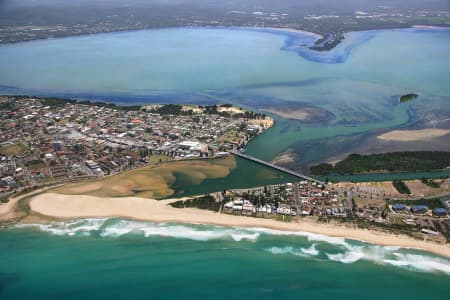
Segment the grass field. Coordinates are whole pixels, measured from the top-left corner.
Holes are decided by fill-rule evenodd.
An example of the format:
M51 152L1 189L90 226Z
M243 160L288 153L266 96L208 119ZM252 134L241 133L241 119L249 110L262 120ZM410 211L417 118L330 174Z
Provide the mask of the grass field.
M29 151L29 148L23 144L21 143L15 143L17 144L4 145L0 147L0 153L1 155L10 156L21 156L25 154L25 153Z
M231 156L221 158L204 160L195 160L175 161L163 163L153 166L147 166L137 169L125 172L121 174L101 179L97 181L71 184L55 189L53 192L65 194L79 194L96 196L101 197L121 197L132 196L145 198L158 199L166 198L172 195L175 191L170 187L175 183L178 178L193 185L198 185L204 180L210 178L218 178L227 176L232 169L236 166L235 158Z

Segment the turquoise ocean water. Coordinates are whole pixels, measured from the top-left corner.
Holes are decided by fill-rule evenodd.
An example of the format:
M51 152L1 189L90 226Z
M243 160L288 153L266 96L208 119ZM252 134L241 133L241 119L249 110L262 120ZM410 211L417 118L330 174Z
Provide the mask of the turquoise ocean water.
M305 233L286 233L259 228L250 229L197 225L158 224L116 219L86 219L41 225L19 225L15 228L0 231L0 299L7 299L312 299L447 299L450 291L450 261L419 251L389 247L374 246L360 242Z

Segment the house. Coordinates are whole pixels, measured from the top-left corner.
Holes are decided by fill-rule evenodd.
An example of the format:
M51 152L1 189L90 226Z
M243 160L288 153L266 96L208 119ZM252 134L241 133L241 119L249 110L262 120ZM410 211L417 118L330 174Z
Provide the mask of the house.
M255 206L248 200L244 200L243 209L245 211L250 211L248 212L252 211L250 212L256 211Z
M233 201L230 201L226 203L225 202L224 207L226 209L233 209L234 203Z
M9 176L7 176L1 179L1 181L6 185L12 188L18 187L17 186L17 184L13 177Z

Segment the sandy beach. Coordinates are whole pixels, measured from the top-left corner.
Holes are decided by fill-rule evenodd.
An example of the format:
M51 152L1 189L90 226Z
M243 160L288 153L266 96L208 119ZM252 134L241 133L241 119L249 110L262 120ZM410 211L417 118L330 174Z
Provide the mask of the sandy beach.
M13 219L17 216L15 210L16 207L18 202L23 199L26 198L30 197L37 194L49 189L54 188L54 186L52 187L47 187L39 189L29 193L23 194L19 196L15 197L10 197L8 202L6 203L1 203L0 206L0 221L8 220Z
M73 218L94 217L122 217L140 220L156 222L195 223L237 227L262 227L279 230L290 231L300 231L336 237L342 237L387 246L397 246L420 249L439 255L450 258L450 246L417 240L406 236L402 236L342 226L316 223L312 221L306 221L285 223L276 220L220 214L210 211L188 208L180 209L171 207L167 204L181 199L155 200L133 197L111 198L104 198L82 195L64 195L53 193L46 193L35 196L30 202L31 210L46 216L69 219Z
M412 141L428 140L434 138L444 136L450 134L450 130L433 128L427 128L429 129L411 130L396 130L385 133L378 136L377 139L389 141L411 142Z
M20 199L20 197L16 197L18 198L10 198L9 202L0 204L0 220L5 220L10 219L15 217L14 210L15 207Z
M290 28L274 27L258 27L256 28L263 29L269 29L275 31L288 32L300 34L304 34L316 37L317 39L323 38L323 36L317 33L307 31L303 30Z
M413 25L412 28L421 29L425 29L442 30L449 30L449 28L447 27L440 26L424 25Z

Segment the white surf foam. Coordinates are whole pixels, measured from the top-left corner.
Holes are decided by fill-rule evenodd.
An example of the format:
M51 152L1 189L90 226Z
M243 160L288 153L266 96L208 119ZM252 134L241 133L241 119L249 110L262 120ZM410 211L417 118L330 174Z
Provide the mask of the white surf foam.
M95 218L53 222L46 224L16 224L16 228L33 228L56 235L77 236L88 236L94 233L102 237L108 237L112 238L132 234L142 235L146 237L159 236L204 241L222 239L229 239L237 242L246 241L256 242L262 235L291 236L299 236L306 237L308 244L304 247L295 246L296 241L290 241L293 245L265 248L267 252L274 254L285 254L306 257L320 257L321 252L316 247L321 243L336 245L340 251L336 253L323 253L328 260L348 264L363 260L372 262L377 264L394 266L416 271L429 272L442 272L450 275L450 261L442 258L419 254L405 253L405 251L415 251L402 249L398 247L386 247L350 241L343 238L328 237L324 235L301 232L289 232L263 228L233 228L218 226L194 225L185 225L166 223L154 223L117 219Z
M290 246L282 247L274 247L276 246L265 249L266 251L276 255L281 255L288 254L297 256L301 256L305 257L306 255L300 250L295 249L295 248Z
M402 250L400 247L386 247L371 245L366 245L364 246L349 246L346 252L334 254L326 254L329 260L345 263L354 263L361 260L370 261L377 264L384 265L389 265L415 271L428 272L441 272L450 275L450 261L443 258L428 256L428 255L405 253L397 252Z
M93 231L97 231L103 226L107 219L99 219L94 218L90 219L82 219L70 221L62 222L53 222L46 224L18 224L14 227L21 228L35 228L40 230L46 232L56 235L66 235L70 236L79 235L88 236Z
M259 238L259 233L254 233L231 228L203 226L194 227L189 225L165 224L150 223L134 221L121 220L112 225L101 228L100 235L104 237L117 237L132 233L137 234L142 234L146 237L155 236L160 236L176 238L181 238L202 241L217 239L229 238L239 242L243 240L251 241L255 241Z
M358 250L350 250L343 253L331 254L326 254L329 260L336 261L347 264L356 262L364 258L365 257L364 253Z
M315 256L319 254L319 250L316 249L316 244L314 244L310 247L305 249L306 248L301 248L301 251L306 254L313 256Z
M42 231L57 235L69 235L67 236L79 235L88 236L95 232L104 237L118 237L130 234L142 234L146 237L155 236L162 236L176 238L183 238L202 241L227 238L237 241L256 241L259 237L261 233L238 228L232 228L216 226L204 226L184 225L161 223L154 223L125 220L103 219L79 219L71 221L59 221L46 224L17 224L15 228L35 228Z
M297 231L284 231L265 228L259 227L251 227L245 229L256 232L268 235L287 236L299 236L306 237L308 241L312 241L325 242L331 244L337 245L348 246L345 238L333 237L328 236L320 234L316 234L307 232Z
M265 249L265 251L276 255L280 255L287 254L304 257L311 257L319 255L319 251L315 248L316 246L314 243L311 247L307 248L300 248L302 247L296 248L292 246L278 247L276 247L276 246Z
M437 257L430 257L422 255L412 254L398 253L394 253L397 258L396 260L392 260L388 259L384 260L385 263L390 264L394 266L398 266L409 269L425 272L433 272L437 271L445 273L450 275L450 262L444 259L441 259Z

